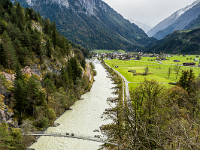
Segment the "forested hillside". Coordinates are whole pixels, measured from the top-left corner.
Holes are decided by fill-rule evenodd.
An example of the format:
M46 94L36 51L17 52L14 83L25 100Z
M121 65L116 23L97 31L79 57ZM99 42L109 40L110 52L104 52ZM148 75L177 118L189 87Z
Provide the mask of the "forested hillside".
M105 49L116 50L120 49L132 51L138 51L144 48L144 46L156 40L154 38L150 38L146 35L144 31L134 24L125 19L108 5L101 0L65 0L61 1L49 0L36 0L32 1L24 0L17 0L25 7L31 7L35 10L40 12L42 16L50 18L50 20L55 21L58 27L59 32L61 32L64 36L68 38L72 41L85 47L89 49Z
M0 149L17 149L21 150L26 148L26 144L30 142L28 137L24 138L20 133L32 130L41 130L53 124L54 119L61 114L73 104L84 92L88 91L91 85L88 77L85 72L85 62L84 53L86 56L88 51L76 45L70 43L65 37L58 33L55 23L51 23L49 19L44 19L32 9L27 8L23 9L19 3L12 4L9 0L1 0L0 3Z
M185 28L186 29L194 29L200 27L200 14L196 19L192 20Z
M199 39L200 32L200 28L199 28L192 30L180 31L176 31L165 38L149 45L146 48L146 52L153 53L159 53L161 52L173 54L200 54L200 43L199 45L200 37Z

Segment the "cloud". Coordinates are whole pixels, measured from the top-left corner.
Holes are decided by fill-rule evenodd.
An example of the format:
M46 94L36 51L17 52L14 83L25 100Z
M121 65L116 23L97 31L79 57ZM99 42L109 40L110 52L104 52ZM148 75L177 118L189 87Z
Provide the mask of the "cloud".
M152 26L155 25L179 9L183 8L188 5L189 5L196 0L102 0L105 1L107 3L118 12L124 16L124 18L134 20L139 21Z

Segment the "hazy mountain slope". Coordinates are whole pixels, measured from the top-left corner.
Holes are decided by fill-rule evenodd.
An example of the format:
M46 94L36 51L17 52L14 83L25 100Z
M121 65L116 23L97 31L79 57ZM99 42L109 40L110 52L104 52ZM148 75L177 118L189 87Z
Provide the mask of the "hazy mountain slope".
M165 37L167 35L173 32L173 31L180 30L184 29L191 21L197 18L200 13L200 3L197 4L188 10L184 13L172 24L163 30L160 31L156 33L153 37L155 37L157 39L161 39ZM199 2L198 0L196 3Z
M192 20L185 28L186 29L194 29L200 27L200 14L196 19Z
M146 24L138 21L130 20L131 22L135 24L140 28L145 31L146 34L152 27L152 26Z
M177 11L170 16L159 23L149 31L147 32L148 36L152 37L153 36L158 32L162 30L163 30L177 21L177 19L187 11L193 7L193 6L197 5L200 1L200 0L199 0L197 1L196 1L192 4L188 6Z
M115 49L136 50L140 49L155 39L149 39L142 29L126 20L119 14L101 0L61 0L57 1L53 0L26 0L28 1L21 0L17 0L24 6L32 6L35 10L41 12L42 16L50 18L51 21L55 21L57 25L59 31L68 38L74 42L83 46L90 49Z

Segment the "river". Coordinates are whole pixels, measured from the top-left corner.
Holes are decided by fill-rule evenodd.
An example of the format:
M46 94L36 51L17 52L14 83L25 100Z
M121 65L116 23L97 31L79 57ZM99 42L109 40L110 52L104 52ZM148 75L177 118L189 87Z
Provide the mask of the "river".
M90 91L82 96L82 100L77 101L71 108L72 110L67 111L60 117L54 122L61 124L56 127L50 127L44 132L49 133L74 133L74 135L88 136L93 137L96 135L104 136L99 132L93 132L96 130L100 130L100 128L103 124L107 124L111 122L111 120L103 120L102 115L105 109L112 107L107 103L107 97L115 97L117 96L112 94L114 85L112 83L111 79L106 77L107 73L103 67L98 61L94 61L95 68L97 72L97 76L95 76L95 81ZM29 148L33 148L37 150L95 150L99 149L102 143L95 142L78 139L67 138L63 137L41 137Z

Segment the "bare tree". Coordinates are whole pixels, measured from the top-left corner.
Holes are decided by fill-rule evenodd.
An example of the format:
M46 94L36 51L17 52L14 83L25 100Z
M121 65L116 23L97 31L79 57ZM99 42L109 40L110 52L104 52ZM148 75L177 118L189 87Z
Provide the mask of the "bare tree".
M174 70L176 75L176 80L177 78L181 68L181 66L177 65L175 65L173 69Z
M171 74L172 68L170 66L168 69L168 80Z

